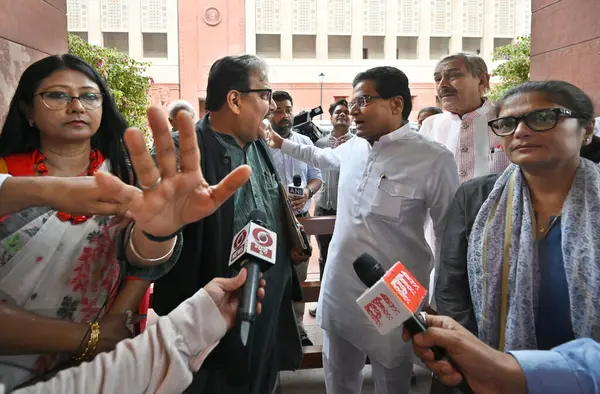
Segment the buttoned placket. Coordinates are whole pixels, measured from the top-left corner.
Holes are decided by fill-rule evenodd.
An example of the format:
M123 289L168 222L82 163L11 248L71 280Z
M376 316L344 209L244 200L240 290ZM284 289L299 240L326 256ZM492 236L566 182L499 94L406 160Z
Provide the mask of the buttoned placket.
M365 202L365 204L361 204L363 197L365 193L365 189L370 186L376 186L374 185L369 185L368 183L370 179L373 166L376 161L379 154L378 146L379 142L376 142L370 150L367 162L363 171L361 181L358 188L356 192L357 194L356 199L353 206L353 213L355 217L359 215L360 211L361 205L364 207L368 206L368 202Z
M461 132L459 138L459 143L457 149L456 155L458 158L457 162L461 183L473 177L469 172L469 169L474 169L475 164L474 162L475 158L473 149L474 141L473 131L472 129L474 120L476 113L471 113L465 115L461 121Z

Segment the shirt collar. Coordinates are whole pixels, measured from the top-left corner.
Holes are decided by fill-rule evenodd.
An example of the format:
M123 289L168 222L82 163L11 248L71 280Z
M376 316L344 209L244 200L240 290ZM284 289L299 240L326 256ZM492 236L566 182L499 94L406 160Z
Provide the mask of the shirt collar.
M400 139L409 133L412 132L409 121L407 123L398 129L390 133L383 136L379 139L379 142L381 142L385 143L395 141Z
M485 100L480 107L473 111L465 114L461 118L458 114L450 113L452 119L462 121L469 121L473 119L481 116L485 116L491 111L494 106L490 100L486 99Z
M330 135L329 134L330 139L335 140L344 140L344 141L348 139L352 136L352 133L349 131L345 134L340 137L336 138L333 134L333 130Z

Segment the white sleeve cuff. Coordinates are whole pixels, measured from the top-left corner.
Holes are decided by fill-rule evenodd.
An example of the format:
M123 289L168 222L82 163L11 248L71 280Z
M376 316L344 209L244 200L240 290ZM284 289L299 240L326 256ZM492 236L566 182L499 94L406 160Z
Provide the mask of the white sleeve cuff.
M7 179L12 176L8 174L0 174L0 189L1 189L3 182L7 180Z

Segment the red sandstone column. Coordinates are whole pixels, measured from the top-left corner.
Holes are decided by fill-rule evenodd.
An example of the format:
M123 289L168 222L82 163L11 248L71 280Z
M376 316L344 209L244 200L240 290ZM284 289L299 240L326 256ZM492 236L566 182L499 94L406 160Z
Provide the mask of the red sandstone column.
M67 52L67 33L66 0L0 0L0 128L3 123L9 105L21 74L29 64L49 55Z
M532 0L532 31L531 80L557 79L568 81L578 86L591 96L595 104L597 114L600 115L600 24L599 20L600 12L600 0Z

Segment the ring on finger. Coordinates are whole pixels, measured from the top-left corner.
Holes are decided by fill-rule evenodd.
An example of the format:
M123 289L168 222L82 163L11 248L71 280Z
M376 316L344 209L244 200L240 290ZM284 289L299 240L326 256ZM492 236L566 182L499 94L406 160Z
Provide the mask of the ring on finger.
M161 183L162 179L162 178L159 174L159 176L153 184L149 186L146 186L140 183L140 188L143 190L151 190L155 188Z

